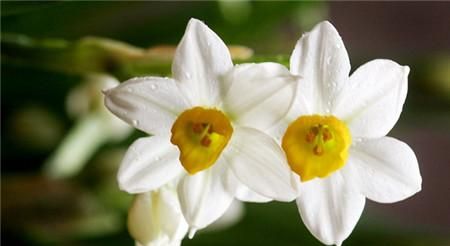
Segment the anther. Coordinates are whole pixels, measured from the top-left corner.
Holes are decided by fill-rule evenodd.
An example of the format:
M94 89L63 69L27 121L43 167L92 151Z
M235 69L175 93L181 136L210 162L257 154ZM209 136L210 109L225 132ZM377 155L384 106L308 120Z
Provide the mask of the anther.
M202 133L203 129L203 128L202 124L198 123L194 123L192 126L192 129L194 133L198 134Z
M315 140L313 139L317 136L311 131L309 131L306 136L306 142L311 143Z
M323 147L319 145L315 145L317 146L314 146L313 151L314 154L320 156L323 154Z
M319 129L323 126L320 124L317 126L315 126L310 129L310 133L311 131L315 136L319 133Z
M330 131L328 131L330 130L326 128L323 130L322 137L324 142L328 142L327 141L332 139L332 135Z
M200 142L202 146L207 147L209 147L211 143L211 139L207 136L204 136L201 140Z

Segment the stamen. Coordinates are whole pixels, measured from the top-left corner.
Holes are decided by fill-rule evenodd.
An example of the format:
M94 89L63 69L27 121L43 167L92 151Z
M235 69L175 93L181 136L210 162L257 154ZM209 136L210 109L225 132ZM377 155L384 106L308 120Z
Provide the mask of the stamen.
M202 124L198 123L193 123L192 128L193 132L197 134L201 134L203 130L203 128Z
M326 142L332 139L332 135L329 129L325 128L323 131L322 136L324 142Z
M311 131L309 131L306 136L306 142L311 143L315 140L313 139L317 136Z
M333 116L309 115L305 115L298 118L288 126L282 140L282 147L285 152L288 163L291 168L295 173L299 174L302 182L306 182L315 178L323 178L339 169L343 167L347 161L349 148L351 144L351 137L349 129L344 122Z
M202 146L207 147L209 147L212 141L211 140L208 136L204 136L201 140L200 142Z
M221 111L214 109L207 109L199 107L195 107L185 111L179 115L177 119L174 123L171 130L171 143L177 146L180 151L180 162L189 174L194 174L209 167L215 163L230 139L233 131L233 129L228 118Z
M311 132L316 136L319 132L319 129L323 126L320 124L317 125L312 127L310 131Z
M323 152L323 147L320 145L316 145L315 147L314 145L313 152L314 154L320 156L322 155L324 151Z

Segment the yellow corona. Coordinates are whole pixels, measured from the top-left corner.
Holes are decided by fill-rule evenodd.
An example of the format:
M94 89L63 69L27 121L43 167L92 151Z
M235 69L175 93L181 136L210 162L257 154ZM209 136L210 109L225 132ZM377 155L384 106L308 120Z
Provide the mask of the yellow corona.
M289 125L282 139L282 147L286 155L288 163L293 171L297 173L303 182L310 180L317 177L323 178L344 166L348 157L348 152L351 142L350 132L344 122L333 116L308 115L310 116L302 116L298 118Z
M177 119L173 125L171 131L171 142L179 148L180 152L180 162L188 173L192 175L213 165L216 161L227 144L232 135L233 129L229 120L221 111L214 109L207 109L200 107L194 107L194 108L184 111Z

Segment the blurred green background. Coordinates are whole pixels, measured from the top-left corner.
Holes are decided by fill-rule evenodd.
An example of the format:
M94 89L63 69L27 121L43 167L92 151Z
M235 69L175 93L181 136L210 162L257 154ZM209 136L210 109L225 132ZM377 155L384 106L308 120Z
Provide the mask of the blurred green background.
M343 245L450 245L450 104L450 3L444 2L277 2L230 1L188 2L11 2L1 1L1 129L2 133L1 158L2 241L8 245L134 245L125 228L126 212L132 197L118 190L115 178L118 164L127 146L143 133L125 130L120 134L111 119L104 115L96 83L114 77L121 81L139 75L169 75L172 50L182 36L189 18L194 17L203 20L228 44L246 46L254 51L253 57L247 48L235 51L236 62L253 61L277 61L286 64L297 39L321 20L330 20L340 32L350 56L353 70L371 59L386 58L411 67L408 97L400 120L390 135L407 142L416 152L423 177L423 191L406 200L395 204L378 204L368 201L358 226ZM192 240L185 240L182 245L321 245L302 225L294 203L271 203L267 204L246 204L244 217L235 225L221 231L201 232ZM72 163L73 169L63 169L66 161Z

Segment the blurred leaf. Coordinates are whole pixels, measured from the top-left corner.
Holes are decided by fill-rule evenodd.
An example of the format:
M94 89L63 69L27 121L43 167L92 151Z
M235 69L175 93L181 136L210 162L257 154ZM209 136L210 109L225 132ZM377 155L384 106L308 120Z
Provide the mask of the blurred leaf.
M446 54L441 54L440 56L436 56L429 60L425 67L425 71L423 80L429 83L425 84L431 92L445 100L450 104L450 54L444 55Z
M241 23L249 18L252 8L250 1L248 0L234 1L220 0L218 1L221 12L225 19L225 20L230 22L234 24L238 24Z
M103 38L91 37L86 37L74 42L70 42L62 39L33 39L24 35L10 34L4 34L1 39L2 47L2 58L3 62L27 66L36 67L72 74L103 73L112 74L119 78L124 79L140 75L159 74L164 75L170 73L170 65L171 61L163 54L148 52L144 50L118 41Z

